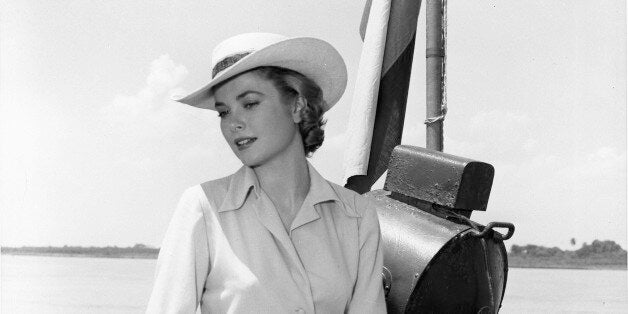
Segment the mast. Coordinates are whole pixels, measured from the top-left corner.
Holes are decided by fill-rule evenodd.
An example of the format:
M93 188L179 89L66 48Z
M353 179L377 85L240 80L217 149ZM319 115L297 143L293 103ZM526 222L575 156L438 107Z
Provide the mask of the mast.
M425 122L426 126L426 148L439 151L443 151L443 122L446 112L446 108L443 101L445 82L445 33L444 22L446 15L446 0L426 0L426 118Z

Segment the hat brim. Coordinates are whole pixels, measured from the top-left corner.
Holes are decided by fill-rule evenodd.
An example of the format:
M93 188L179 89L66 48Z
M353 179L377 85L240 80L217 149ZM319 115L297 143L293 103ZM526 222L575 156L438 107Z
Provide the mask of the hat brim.
M211 81L201 88L182 98L173 100L199 108L215 110L215 102L212 87L239 74L261 66L273 66L285 68L301 73L315 82L321 88L325 102L325 111L332 107L341 97L345 90L347 82L347 70L343 59L336 49L327 42L314 38L301 37L292 38L273 44L256 51L244 57L233 65L218 73Z

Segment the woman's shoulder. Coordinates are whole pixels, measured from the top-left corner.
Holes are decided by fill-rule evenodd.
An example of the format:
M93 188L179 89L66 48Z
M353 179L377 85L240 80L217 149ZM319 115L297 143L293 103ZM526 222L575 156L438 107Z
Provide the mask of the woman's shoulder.
M181 196L181 200L196 200L205 198L207 191L212 191L212 194L224 188L228 187L230 180L231 175L228 176L203 182L195 185L189 186L184 190Z
M204 195L204 198L210 208L220 211L225 203L229 206L229 204L240 204L247 197L250 187L254 186L256 189L258 185L253 170L247 167L243 166L235 172L227 176L221 178L215 179L198 184Z
M222 192L226 193L229 187L230 183L232 179L236 173L219 178L203 182L197 185L201 187L201 188L205 193L214 194L219 194Z
M204 220L213 219L225 196L231 184L232 178L234 174L231 175L190 186L183 191L173 215L173 221L177 221L187 225L195 223Z
M340 200L344 205L347 208L348 212L354 213L358 217L363 217L368 216L376 212L376 204L373 200L362 195L354 191L329 181L328 180L329 185L333 188Z

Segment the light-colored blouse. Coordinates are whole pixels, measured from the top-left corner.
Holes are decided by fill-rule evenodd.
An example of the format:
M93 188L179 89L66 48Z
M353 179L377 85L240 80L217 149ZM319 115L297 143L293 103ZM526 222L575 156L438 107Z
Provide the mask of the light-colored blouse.
M367 199L352 191L327 181L308 163L310 178L310 189L288 232L284 226L272 202L260 187L255 172L245 165L233 175L189 188L183 195L169 226L159 254L154 287L146 313L194 313L199 305L202 313L386 313L382 283L383 251L377 215L374 206Z

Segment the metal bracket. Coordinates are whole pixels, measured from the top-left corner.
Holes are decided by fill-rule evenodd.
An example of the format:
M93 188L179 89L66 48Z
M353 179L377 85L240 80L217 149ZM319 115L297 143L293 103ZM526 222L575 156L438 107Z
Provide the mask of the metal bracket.
M485 238L491 236L491 233L495 237L500 240L507 240L511 238L515 231L515 227L512 223L504 222L491 222L486 226L481 231L473 230L473 236ZM493 228L508 228L506 235L502 235L502 234L493 230Z
M445 219L458 223L465 224L471 227L470 231L472 236L482 238L486 238L493 237L500 240L504 241L509 239L513 236L515 229L514 224L507 222L491 222L485 226L483 226L473 221L468 218L458 214L449 210L442 210L445 214ZM502 234L492 229L495 228L504 228L508 229L506 235L502 235Z

